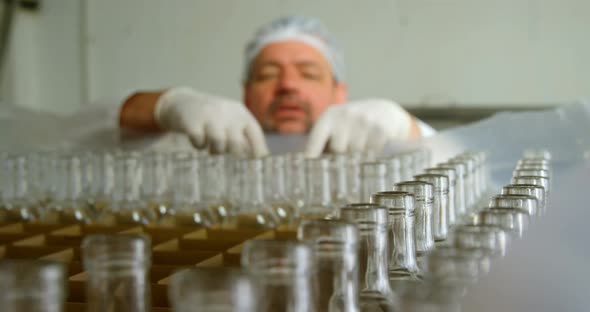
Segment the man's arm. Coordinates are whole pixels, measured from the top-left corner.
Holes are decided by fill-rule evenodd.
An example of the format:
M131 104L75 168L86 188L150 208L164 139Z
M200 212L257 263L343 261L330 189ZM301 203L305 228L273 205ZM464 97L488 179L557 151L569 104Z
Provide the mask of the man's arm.
M139 130L144 131L159 131L163 130L159 126L155 118L155 113L156 105L160 97L165 91L145 92L139 91L126 98L122 105L119 114L119 127Z

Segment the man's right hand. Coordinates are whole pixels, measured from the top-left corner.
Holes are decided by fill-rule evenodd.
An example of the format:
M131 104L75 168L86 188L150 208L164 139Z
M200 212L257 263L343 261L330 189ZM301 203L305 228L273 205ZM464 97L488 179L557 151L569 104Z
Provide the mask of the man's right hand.
M154 113L155 120L161 128L185 133L189 136L191 142L195 147L200 149L208 147L213 153L223 153L227 152L240 155L250 155L258 157L268 154L268 148L265 141L263 132L259 124L243 104L230 100L201 93L187 87L177 87L169 90L162 94L157 102Z

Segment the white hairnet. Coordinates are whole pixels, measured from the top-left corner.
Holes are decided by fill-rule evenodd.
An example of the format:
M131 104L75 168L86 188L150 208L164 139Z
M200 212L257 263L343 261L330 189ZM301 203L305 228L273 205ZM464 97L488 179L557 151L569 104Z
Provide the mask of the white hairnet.
M267 45L274 42L294 40L303 42L315 48L324 55L331 67L334 78L338 81L344 80L344 66L342 54L334 38L319 20L312 18L301 16L289 16L277 19L259 28L258 30L246 45L245 54L245 63L243 75L243 80L246 81L249 77L251 64L261 50Z

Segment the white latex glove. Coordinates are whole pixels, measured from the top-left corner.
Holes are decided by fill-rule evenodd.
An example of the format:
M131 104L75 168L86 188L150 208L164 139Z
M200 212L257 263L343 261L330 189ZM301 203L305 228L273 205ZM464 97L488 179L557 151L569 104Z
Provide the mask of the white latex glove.
M209 147L212 152L217 153L227 152L239 155L248 155L259 157L268 154L268 150L261 127L244 105L238 102L197 92L191 88L177 87L167 91L159 99L155 109L155 118L160 127L174 131L182 132L188 135L193 145L197 148Z
M408 139L412 118L400 105L392 101L384 99L368 99L329 107L320 117L311 131L305 154L309 157L317 157L325 150L338 153L364 151L373 151L380 154L387 142L396 140L401 141Z

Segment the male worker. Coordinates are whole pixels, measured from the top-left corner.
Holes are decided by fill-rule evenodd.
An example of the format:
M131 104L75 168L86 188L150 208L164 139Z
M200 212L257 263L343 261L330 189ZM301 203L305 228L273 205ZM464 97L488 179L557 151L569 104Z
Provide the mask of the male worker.
M245 63L243 75L243 104L232 100L210 95L185 87L176 87L160 92L138 92L126 99L120 111L119 122L121 127L145 130L168 130L186 133L196 148L208 147L214 152L227 152L260 156L269 153L262 131L289 134L310 133L305 153L310 157L318 156L325 150L339 153L368 150L380 152L386 143L408 140L431 134L434 130L406 112L399 104L387 99L370 99L347 102L347 89L343 79L343 63L341 54L332 37L318 20L299 16L291 16L273 21L259 29L248 43L245 50Z

